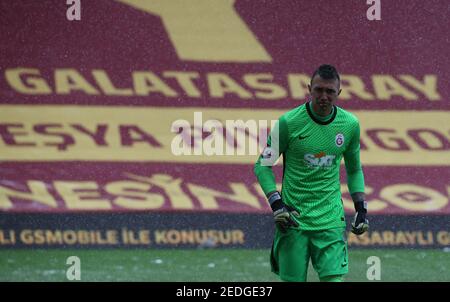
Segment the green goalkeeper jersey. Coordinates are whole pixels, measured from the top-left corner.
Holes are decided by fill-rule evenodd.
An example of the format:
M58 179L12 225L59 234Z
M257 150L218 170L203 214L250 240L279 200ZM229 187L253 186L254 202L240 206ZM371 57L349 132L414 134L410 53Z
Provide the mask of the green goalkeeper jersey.
M265 194L276 191L276 182L272 167L264 161L270 158L276 159L283 154L282 201L299 212L299 228L305 230L318 230L345 227L345 221L343 205L341 198L339 173L341 160L344 156L348 187L351 194L355 192L364 192L364 178L360 162L360 129L358 119L351 113L334 105L331 116L326 121L315 115L310 104L306 103L282 115L269 136L267 147L260 156L255 165L255 173Z

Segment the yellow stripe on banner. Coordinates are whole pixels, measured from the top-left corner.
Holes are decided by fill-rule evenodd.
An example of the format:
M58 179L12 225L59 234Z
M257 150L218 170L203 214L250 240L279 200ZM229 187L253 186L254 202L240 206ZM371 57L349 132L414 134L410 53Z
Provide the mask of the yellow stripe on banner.
M276 110L197 108L178 108L110 106L16 105L0 105L0 161L61 161L68 160L95 161L173 162L194 163L236 163L250 164L255 161L260 151L257 138L265 139L260 130L266 130L284 111ZM361 121L362 161L364 165L408 165L412 166L425 165L450 165L450 111L352 111ZM238 119L242 122L241 126L237 123ZM208 131L200 132L202 127ZM192 141L192 149L188 144Z

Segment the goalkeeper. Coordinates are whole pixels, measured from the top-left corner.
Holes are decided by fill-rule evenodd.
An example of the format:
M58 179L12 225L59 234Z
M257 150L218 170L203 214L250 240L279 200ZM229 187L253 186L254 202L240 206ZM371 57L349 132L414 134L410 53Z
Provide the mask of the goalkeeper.
M332 65L321 65L314 73L308 86L311 97L310 101L282 115L272 130L266 147L255 164L254 171L272 209L276 226L271 253L271 269L285 281L306 281L308 267L310 259L321 281L342 281L342 277L348 272L348 263L347 244L344 235L346 225L343 204L341 198L339 173L341 160L344 156L348 187L354 203L356 214L352 224L352 232L359 235L368 230L368 222L366 218L367 209L364 191L364 177L360 162L360 128L358 119L352 114L334 105L341 91L339 74ZM277 191L275 177L271 167L281 154L283 155L283 176L281 193Z

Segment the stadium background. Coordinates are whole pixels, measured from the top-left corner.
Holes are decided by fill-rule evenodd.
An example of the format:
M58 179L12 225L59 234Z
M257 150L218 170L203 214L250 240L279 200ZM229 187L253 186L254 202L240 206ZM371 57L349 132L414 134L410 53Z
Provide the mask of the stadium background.
M450 246L449 214L450 174L450 133L448 55L448 2L434 1L423 5L421 1L382 1L382 21L369 21L366 16L368 5L363 1L227 1L223 0L193 1L82 1L81 21L67 21L65 1L20 1L0 2L0 72L0 249L14 255L16 249L106 248L111 249L140 248L146 250L210 247L269 250L273 227L270 210L253 174L253 164L258 155L212 156L203 155L175 156L170 148L176 135L171 124L184 119L194 126L185 140L206 138L212 134L194 125L194 112L201 112L203 121L210 120L275 120L284 112L306 101L309 75L321 64L334 64L342 75L342 94L338 104L357 115L361 122L361 154L366 183L371 226L370 232L360 238L348 233L349 248L442 249ZM342 176L344 203L349 222L354 211ZM282 169L279 165L275 170L280 182ZM247 144L255 138L247 133ZM216 240L203 242L208 236Z

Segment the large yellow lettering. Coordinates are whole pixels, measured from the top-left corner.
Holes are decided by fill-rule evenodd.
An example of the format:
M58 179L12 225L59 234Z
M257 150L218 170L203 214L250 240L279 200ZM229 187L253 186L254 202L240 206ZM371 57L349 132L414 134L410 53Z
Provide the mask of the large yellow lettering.
M372 78L373 85L376 95L379 100L388 100L394 96L400 96L407 100L417 100L418 96L410 91L399 83L393 76L387 75L373 75Z
M68 94L74 90L80 90L90 95L98 95L99 93L96 88L93 87L77 70L73 69L55 69L55 89L57 94Z
M439 192L430 188L429 188L413 184L404 183L406 184L398 184L389 186L382 189L379 195L384 199L401 208L413 211L421 211L425 212L436 211L444 207L448 204L448 198Z
M406 245L410 244L407 239L405 233L401 231L400 231L396 233L396 244L399 245Z
M195 85L193 81L193 80L198 78L200 73L196 72L192 72L172 71L167 71L163 73L163 76L167 78L175 78L182 89L183 89L187 96L191 97L198 98L202 95L201 94L197 87Z
M341 85L342 91L339 97L344 100L348 100L352 98L352 94L361 99L366 100L373 100L374 96L365 90L365 85L361 78L357 76L353 75L341 75Z
M371 237L371 244L374 245L383 245L384 243L383 239L381 235L378 231L373 231L370 233Z
M409 85L424 94L430 101L440 100L441 98L437 90L437 76L435 75L425 75L424 78L423 83L419 80L410 75L400 75L400 78Z
M400 136L397 137L397 131L394 129L376 128L372 128L374 129L369 129L365 132L379 148L384 149L395 151L406 151L411 149L407 143L405 139Z
M137 71L132 73L134 88L137 95L145 96L151 94L149 93L155 92L160 93L167 97L176 97L178 94L171 88L166 84L156 75L152 72Z
M222 192L189 183L187 186L194 196L196 196L204 209L218 209L219 207L217 201L218 198L221 198L229 200L249 206L260 210L261 206L257 199L247 188L244 184L236 183L230 183L231 193Z
M395 245L395 236L394 232L390 231L383 231L382 234L384 244L389 245Z
M211 97L223 98L226 93L232 93L236 94L241 98L247 99L252 97L252 94L246 90L242 87L228 75L224 73L208 73L207 76L208 85L210 92Z
M46 184L40 181L28 181L27 185L30 192L19 191L9 188L0 185L0 209L10 209L14 207L11 200L13 198L27 200L40 203L45 205L49 207L56 208L57 204L53 196L48 192Z
M162 188L167 195L174 209L192 209L193 205L192 201L189 196L185 194L181 186L183 181L180 177L176 179L169 175L165 174L156 174L151 177L145 177L128 173L124 174L129 178L138 181L151 184L158 187Z
M106 95L125 96L129 96L133 95L133 92L131 88L117 88L114 86L106 72L103 70L93 70L92 73L98 85Z
M438 244L445 246L449 245L450 243L450 233L445 231L439 231L436 236L436 241L437 239Z
M86 181L79 182L71 181L73 182L65 181L54 181L54 187L62 197L66 204L68 209L73 209L77 210L86 209L111 209L111 203L106 199L100 199L100 193L96 190L98 190L98 186L96 182Z
M308 75L304 74L288 74L288 82L290 90L291 96L294 99L304 99L309 93L308 85L310 84L310 78Z
M234 7L235 0L173 0L169 1L163 0L144 1L140 0L116 0L143 11L160 16L171 40L180 59L185 60L223 62L270 62L273 60L239 16Z
M5 74L6 80L11 87L18 92L25 94L51 94L52 91L46 80L40 77L40 72L38 69L22 68L16 68L12 69L6 69ZM21 76L26 76L26 80L22 81Z
M249 87L260 90L255 92L256 97L263 99L279 99L283 98L287 96L286 90L282 87L274 83L272 83L273 79L273 75L268 73L263 73L259 74L248 74L244 75L243 80Z
M379 199L375 198L369 198L371 197L367 198L368 205L368 209L370 213L380 211L386 208L388 204L385 202ZM344 204L344 209L351 212L354 211L354 206L353 201L349 198L345 198L344 195L345 193L349 193L348 186L344 184L341 184L341 188L343 204ZM367 196L373 193L373 188L370 186L366 185L365 187L365 191L366 195Z
M152 185L148 184L130 181L118 181L110 183L105 186L105 190L111 194L118 195L120 196L114 199L114 203L122 207L132 209L156 209L161 207L164 203L164 198L160 194L154 193L148 193Z

